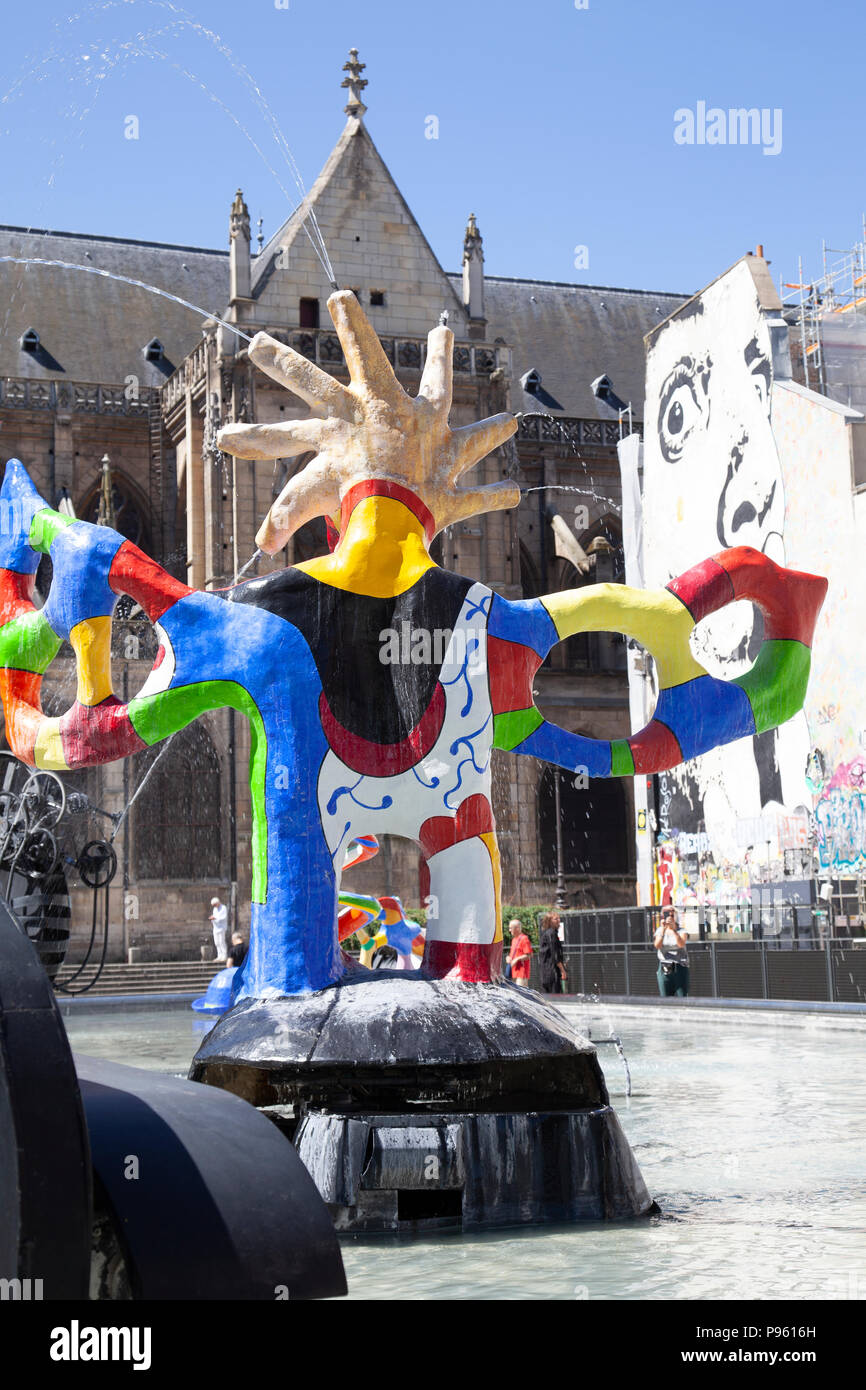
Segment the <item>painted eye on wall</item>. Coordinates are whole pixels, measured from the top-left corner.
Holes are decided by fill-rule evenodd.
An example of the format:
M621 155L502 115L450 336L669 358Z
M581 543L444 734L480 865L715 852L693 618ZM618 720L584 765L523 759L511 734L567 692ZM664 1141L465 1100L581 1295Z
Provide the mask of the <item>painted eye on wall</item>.
M698 381L694 361L690 358L683 358L669 375L662 390L658 421L658 435L663 455L668 462L676 462L681 458L686 440L703 417L703 406L704 394Z

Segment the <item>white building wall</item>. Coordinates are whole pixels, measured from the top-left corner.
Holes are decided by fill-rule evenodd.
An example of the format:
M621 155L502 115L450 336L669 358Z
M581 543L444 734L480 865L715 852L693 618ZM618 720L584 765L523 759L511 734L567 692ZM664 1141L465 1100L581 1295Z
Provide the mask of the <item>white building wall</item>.
M853 495L850 433L860 415L792 381L786 331L764 261L746 256L651 335L648 345L643 507L644 577L647 586L661 585L699 561L731 546L752 545L783 565L827 576L831 586L815 637L811 680L805 710L774 733L742 740L699 758L664 778L669 833L684 832L679 849L708 856L735 896L791 843L791 817L802 825L813 811L812 831L822 867L838 872L866 868L866 643L866 579L863 572L866 505ZM691 641L697 658L714 675L730 678L750 668L757 652L761 623L749 604L737 603L699 624Z

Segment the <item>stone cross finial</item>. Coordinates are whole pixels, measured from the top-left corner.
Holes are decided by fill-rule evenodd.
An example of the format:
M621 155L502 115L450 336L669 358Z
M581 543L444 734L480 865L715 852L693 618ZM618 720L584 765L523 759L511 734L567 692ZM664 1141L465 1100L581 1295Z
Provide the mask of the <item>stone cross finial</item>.
M361 94L368 84L367 80L361 77L361 73L365 70L366 64L358 62L358 51L355 47L350 52L349 61L343 65L343 69L348 75L341 84L342 88L348 88L350 93L349 99L344 109L346 114L360 118L366 112L367 108L362 99Z
M241 236L248 242L250 237L250 223L249 212L241 190L238 189L231 208L230 217L230 238Z
M476 219L474 212L469 214L464 241L464 250L469 251L473 250L482 243L482 238L477 226Z

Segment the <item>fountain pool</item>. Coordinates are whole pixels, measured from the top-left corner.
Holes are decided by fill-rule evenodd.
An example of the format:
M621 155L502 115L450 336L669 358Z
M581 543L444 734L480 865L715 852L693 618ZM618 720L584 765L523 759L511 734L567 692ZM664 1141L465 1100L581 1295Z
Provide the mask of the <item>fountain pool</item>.
M866 1017L564 1003L562 1008L573 1025L601 1040L613 1029L622 1040L631 1071L632 1095L627 1098L625 1072L614 1046L598 1047L613 1105L662 1216L619 1225L529 1228L479 1234L345 1239L343 1246L350 1298L401 1299L866 1299L866 1186L863 1181L862 1137L866 1123L866 1086L861 1078ZM73 1049L125 1063L183 1075L212 1021L194 1017L187 1003L117 1008L84 1001L62 1006Z

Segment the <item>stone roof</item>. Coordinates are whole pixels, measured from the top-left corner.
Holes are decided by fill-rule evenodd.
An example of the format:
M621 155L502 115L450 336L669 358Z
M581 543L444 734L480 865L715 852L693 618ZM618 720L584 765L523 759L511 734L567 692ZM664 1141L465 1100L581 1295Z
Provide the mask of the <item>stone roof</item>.
M96 275L45 267L27 267L0 262L0 375L121 385L130 374L138 377L141 385L159 385L200 340L203 315L144 290ZM0 254L63 261L141 280L190 301L210 313L222 314L229 294L228 252L124 239L0 226ZM145 360L142 349L156 337L163 344L167 360L161 369ZM21 350L20 336L32 327L40 337L40 352L36 355Z
M511 405L513 411L539 411L584 418L610 418L611 411L597 402L590 389L592 381L606 372L618 396L633 405L636 418L642 418L645 374L644 336L687 299L689 295L486 276L484 287L487 342L502 338L513 352L513 379ZM541 374L541 394L524 392L519 379L534 368ZM451 275L452 282L459 291L460 277Z
M101 276L45 267L25 267L0 262L0 376L52 379L119 385L132 374L144 385L159 385L200 340L203 315L159 296ZM641 417L644 386L644 336L684 303L688 295L486 276L487 342L501 338L513 351L512 409L590 418L611 413L593 398L589 384L605 371L611 376L615 390ZM228 252L162 243L0 226L0 254L64 261L141 280L216 313L223 313L228 297ZM156 337L163 344L167 360L161 368L144 360L143 347ZM543 378L541 394L524 393L519 378L534 368ZM39 334L40 352L36 355L21 350L20 337L31 327ZM458 299L462 293L461 276L446 276Z

